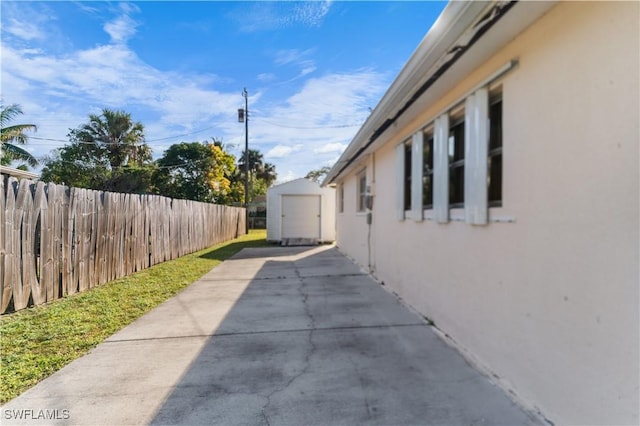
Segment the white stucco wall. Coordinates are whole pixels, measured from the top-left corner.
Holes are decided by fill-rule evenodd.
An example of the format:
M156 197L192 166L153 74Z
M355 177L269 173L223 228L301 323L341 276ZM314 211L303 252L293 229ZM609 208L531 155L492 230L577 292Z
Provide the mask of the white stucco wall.
M280 241L282 238L282 202L281 197L284 195L320 195L320 237L322 242L331 242L335 241L336 235L336 208L335 189L328 187L324 188L312 181L303 178L299 178L282 184L271 187L267 191L267 241Z
M336 230L337 228L336 240L344 254L348 255L359 264L365 267L369 265L369 256L367 240L368 230L368 226L366 222L366 212L357 212L358 196L358 188L356 175L364 171L367 176L367 183L371 185L373 181L373 167L366 167L371 165L370 161L364 161L356 168L357 173L353 175L342 183L344 192L344 208L343 212L338 212L336 218Z
M558 5L489 60L418 119L397 132L398 136L368 159L369 168L375 168L375 199L372 235L374 274L415 308L429 317L479 364L497 375L501 384L557 424L639 424L639 284L639 202L640 79L639 4L618 2L579 3L565 2ZM503 78L503 208L490 209L490 216L515 218L515 223L491 223L486 226L473 226L455 220L446 224L395 219L395 143L431 121L437 113L511 58L519 58L519 66ZM345 212L338 215L338 247L362 265L367 265L367 231L364 216L355 214L355 174L345 178Z

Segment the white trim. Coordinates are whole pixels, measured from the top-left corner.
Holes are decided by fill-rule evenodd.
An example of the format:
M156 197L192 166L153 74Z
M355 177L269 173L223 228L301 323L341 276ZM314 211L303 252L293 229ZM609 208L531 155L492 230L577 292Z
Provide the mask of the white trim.
M419 222L423 220L422 214L423 208L423 165L424 157L423 153L424 135L422 131L414 132L412 139L412 167L411 171L412 175L411 180L411 203L412 219Z
M366 175L367 171L366 166L359 171L356 175L356 209L355 209L357 213L365 213L367 209L366 208L366 204L364 200L362 200L362 207L361 205L361 190L364 190L364 194L366 195L366 189L368 180ZM361 187L361 180L363 176L365 179L364 188Z
M449 118L448 114L443 114L435 120L434 141L434 163L433 206L437 223L447 223L449 219L449 165L448 150L449 128Z
M461 96L440 111L435 117L451 112L453 110L458 109L465 102L467 98L471 96L479 90L487 87L494 83L497 80L501 78L519 64L518 58L514 58L499 68L487 77L475 85Z
M514 216L506 215L492 215L490 212L488 222L493 223L516 223L518 219ZM434 211L431 209L425 209L423 212L423 216L425 221L434 221L436 220ZM465 219L463 215L456 211L457 208L451 216L450 220L452 221L463 222Z
M405 155L405 145L406 144L402 143L396 146L396 216L397 220L401 221L405 220L404 201L404 191Z
M486 225L488 217L488 200L487 175L489 127L488 122L489 118L488 114L488 90L484 86L466 99L465 120L465 163L464 182L465 222L474 225Z

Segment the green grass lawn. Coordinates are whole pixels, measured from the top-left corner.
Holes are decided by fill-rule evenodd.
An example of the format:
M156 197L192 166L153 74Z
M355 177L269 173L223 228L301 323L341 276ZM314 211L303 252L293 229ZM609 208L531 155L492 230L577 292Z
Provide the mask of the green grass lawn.
M27 309L0 317L0 402L7 402L72 361L88 352L108 337L177 293L229 257L246 247L266 246L266 230L252 230L249 235L170 261L163 263L129 276L110 282L84 293L74 295L46 305Z

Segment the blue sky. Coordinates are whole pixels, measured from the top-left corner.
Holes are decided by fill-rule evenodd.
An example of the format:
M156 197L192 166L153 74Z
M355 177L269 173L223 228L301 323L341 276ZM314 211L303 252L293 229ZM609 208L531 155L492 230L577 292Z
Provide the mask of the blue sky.
M338 1L280 2L155 1L131 2L1 1L1 96L3 105L20 103L25 113L18 122L35 124L39 127L26 147L39 157L66 143L69 130L86 122L89 114L98 113L104 108L123 110L144 124L147 141L157 159L173 143L221 139L236 156L244 147L244 125L237 122L237 109L244 107L243 87L249 91L249 145L263 153L266 161L275 164L280 182L305 175L308 171L333 164L342 152L444 8L445 3L425 1L377 2Z

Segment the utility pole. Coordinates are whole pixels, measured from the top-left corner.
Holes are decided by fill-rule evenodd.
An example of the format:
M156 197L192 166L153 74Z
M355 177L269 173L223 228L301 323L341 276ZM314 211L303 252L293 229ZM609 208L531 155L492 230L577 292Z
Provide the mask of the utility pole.
M249 189L249 164L248 141L248 114L249 116L248 107L248 93L245 87L242 94L245 99L245 108L238 110L238 122L244 122L245 126L245 148L244 155L245 171L244 194L245 222L246 227L245 230L248 235L249 231L249 216L248 211Z

